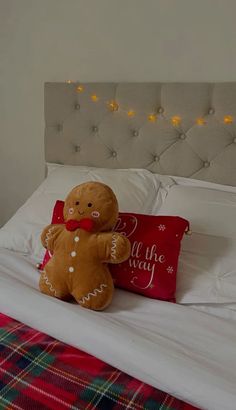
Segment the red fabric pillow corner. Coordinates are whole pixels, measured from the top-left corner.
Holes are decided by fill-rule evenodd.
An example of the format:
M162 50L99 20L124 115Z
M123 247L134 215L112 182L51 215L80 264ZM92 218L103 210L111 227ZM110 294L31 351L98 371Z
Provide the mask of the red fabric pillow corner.
M181 217L175 216L158 216L127 213L120 213L117 225L114 230L127 236L131 243L131 255L128 260L120 264L110 264L110 270L113 277L115 286L132 292L141 294L147 297L163 300L171 302L175 302L176 280L181 241L185 231L189 229L189 222ZM52 219L52 224L64 223L63 212L64 202L58 200L54 207ZM46 251L43 261L39 268L41 271L50 259L52 255Z
M51 224L63 224L64 222L63 210L64 208L64 201L60 200L57 200L54 206L51 222ZM46 263L50 260L52 256L50 252L47 250L46 250L43 261L42 262L38 267L39 270L43 270Z

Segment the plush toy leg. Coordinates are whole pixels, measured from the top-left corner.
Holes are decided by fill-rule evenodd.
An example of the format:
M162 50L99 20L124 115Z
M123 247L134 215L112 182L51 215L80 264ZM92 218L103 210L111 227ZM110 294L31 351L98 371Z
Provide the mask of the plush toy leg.
M63 286L62 284L56 286L54 285L52 279L51 281L50 274L45 270L41 272L41 274L39 282L39 287L41 292L47 295L66 300L70 298L70 296L66 285Z
M90 309L95 310L102 310L106 308L111 302L113 295L114 288L112 279L106 283L102 283L98 284L94 287L86 287L82 288L81 286L78 288L73 290L72 294L75 299L80 306Z

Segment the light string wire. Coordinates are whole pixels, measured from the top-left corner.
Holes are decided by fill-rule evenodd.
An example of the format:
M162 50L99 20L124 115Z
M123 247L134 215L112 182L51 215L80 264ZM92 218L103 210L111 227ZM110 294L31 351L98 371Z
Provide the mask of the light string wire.
M108 110L112 112L121 112L125 114L129 118L134 118L136 115L136 111L131 107L120 105L115 99L107 100L98 96L96 93L90 94L90 99L92 103L102 103L106 105ZM159 119L163 111L159 112L157 108L157 112L153 111L154 112L142 112L143 115L146 116L148 121L154 123ZM172 125L177 127L181 125L182 119L180 115L175 115L170 118ZM203 127L207 122L206 118L202 117L197 117L194 122L198 125ZM233 116L228 114L223 117L224 124L233 124L234 120ZM76 92L80 94L84 92L85 88L81 83L76 88ZM71 80L67 80L66 83L69 84L76 84ZM165 118L167 121L169 120Z

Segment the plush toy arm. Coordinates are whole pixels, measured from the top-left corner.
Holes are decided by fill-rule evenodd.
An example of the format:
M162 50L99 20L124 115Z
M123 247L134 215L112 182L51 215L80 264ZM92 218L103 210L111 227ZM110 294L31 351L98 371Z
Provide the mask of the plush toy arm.
M107 263L120 263L126 260L130 255L131 246L129 240L123 235L114 232L110 233L102 233L97 235L98 249L99 259Z
M63 226L61 225L52 225L52 224L45 227L41 235L41 240L43 247L50 251L53 251L54 247L55 241L63 229Z

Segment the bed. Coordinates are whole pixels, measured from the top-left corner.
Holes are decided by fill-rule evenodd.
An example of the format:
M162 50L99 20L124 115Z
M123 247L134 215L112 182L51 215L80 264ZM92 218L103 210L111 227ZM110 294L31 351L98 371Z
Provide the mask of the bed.
M236 332L236 155L236 83L142 83L76 83L70 81L63 83L45 83L45 157L47 164L47 178L29 199L0 231L0 348L0 407L10 409L67 409L180 409L235 410L236 356L235 352ZM42 261L44 252L40 244L40 231L50 222L53 206L57 200L64 200L66 193L75 185L90 180L100 180L110 185L118 197L121 211L155 215L177 215L190 221L192 235L183 237L177 275L176 304L117 289L112 304L105 312L93 312L42 294L38 290L39 274L35 264Z

